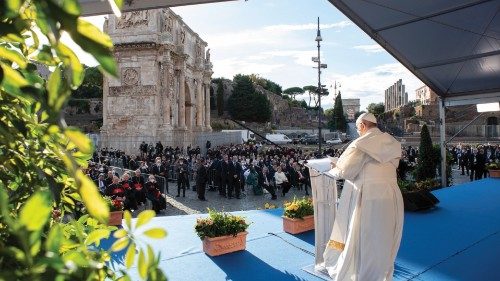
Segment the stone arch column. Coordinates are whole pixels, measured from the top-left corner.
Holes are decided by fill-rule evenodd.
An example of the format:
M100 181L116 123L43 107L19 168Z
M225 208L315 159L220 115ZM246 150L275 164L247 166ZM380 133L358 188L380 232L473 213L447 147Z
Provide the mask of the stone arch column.
M197 80L196 89L196 108L197 114L196 123L196 127L200 129L203 127L203 99L204 101L203 86L201 79Z
M204 124L206 129L210 131L211 130L210 119L210 85L209 83L205 83L204 86L205 108L204 112L205 114L205 124Z
M180 94L184 96L184 105L183 103L184 109L184 114L185 118L184 122L185 126L188 130L192 130L193 120L192 102L191 89L186 81L185 82L184 91Z
M179 77L178 76L179 94L177 111L178 117L178 127L182 129L186 129L185 102L185 93L186 89L185 84L186 83L185 79L185 75L184 71L180 70L178 73Z

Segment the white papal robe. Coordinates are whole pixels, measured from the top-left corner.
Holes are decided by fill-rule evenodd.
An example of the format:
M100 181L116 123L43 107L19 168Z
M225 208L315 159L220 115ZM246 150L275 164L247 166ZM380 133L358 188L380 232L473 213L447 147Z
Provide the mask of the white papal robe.
M382 132L377 128L371 128L366 134L352 142L338 160L335 168L328 172L332 176L346 179L342 192L330 239L324 253L324 266L333 280L347 280L370 281L392 280L395 259L400 244L402 233L404 209L402 196L397 184L396 170L401 156L401 144L390 135Z

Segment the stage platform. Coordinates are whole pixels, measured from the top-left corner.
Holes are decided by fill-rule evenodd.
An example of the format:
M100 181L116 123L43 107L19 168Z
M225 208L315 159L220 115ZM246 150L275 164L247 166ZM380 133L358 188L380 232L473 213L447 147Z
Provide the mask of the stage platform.
M436 209L419 213L405 213L405 218L402 243L397 257L394 280L500 280L500 179L485 179L440 190L434 192L441 202ZM282 209L236 212L252 223L248 231L246 250L217 257L209 257L202 252L201 242L194 232L194 225L197 218L204 215L194 215L163 217L154 218L150 225L162 227L168 231L168 237L160 241L150 240L155 250L161 252L161 260L160 265L171 281L268 280L276 281L285 280L323 280L302 270L303 267L314 264L314 231L298 235L290 235L282 231ZM123 268L123 253L114 256L113 266L117 269ZM129 272L134 276L138 277L137 268L132 268ZM106 245L110 245L114 241L107 241Z

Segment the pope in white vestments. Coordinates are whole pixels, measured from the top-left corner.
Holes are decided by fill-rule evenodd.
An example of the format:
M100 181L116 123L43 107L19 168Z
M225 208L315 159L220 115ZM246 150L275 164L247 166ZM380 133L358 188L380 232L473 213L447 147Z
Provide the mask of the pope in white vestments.
M370 113L364 113L358 119L356 124L360 137L351 143L340 157L336 163L332 163L333 169L328 172L333 176L346 179L342 192L330 239L324 253L324 266L333 280L347 280L370 281L392 280L394 269L394 263L400 244L402 233L404 209L402 196L397 184L396 170L401 156L401 144L389 134L381 132L376 125L376 118Z

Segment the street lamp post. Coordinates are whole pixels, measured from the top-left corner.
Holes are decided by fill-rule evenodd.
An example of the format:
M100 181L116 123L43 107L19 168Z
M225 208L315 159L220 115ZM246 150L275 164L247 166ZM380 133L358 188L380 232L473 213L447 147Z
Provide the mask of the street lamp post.
M318 86L317 90L318 96L318 133L319 154L323 153L322 152L322 125L321 102L321 96L323 92L323 85L321 85L321 69L323 68L327 68L327 64L321 64L320 49L320 43L322 40L320 29L319 17L318 16L317 25L318 23L317 31L317 35L315 39L316 43L317 41L318 57L313 57L312 61L317 62L318 76Z

